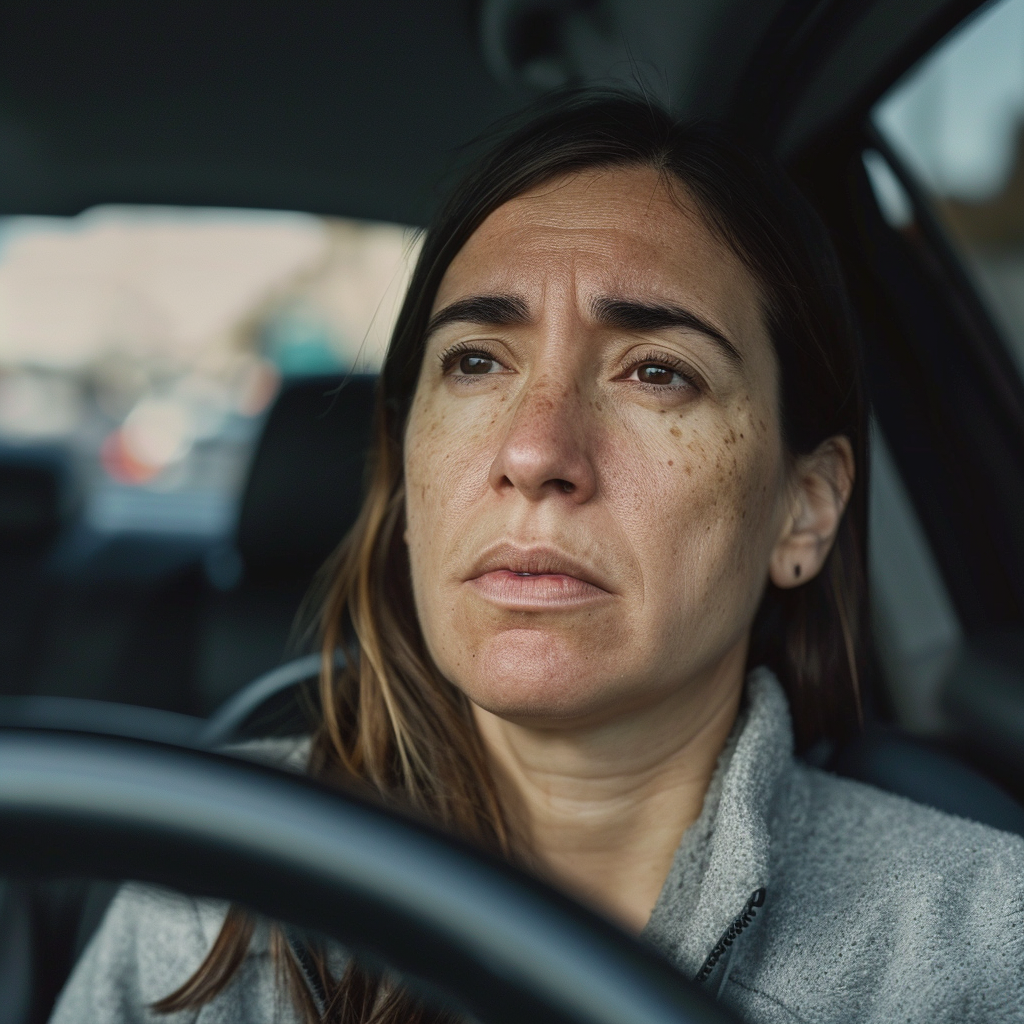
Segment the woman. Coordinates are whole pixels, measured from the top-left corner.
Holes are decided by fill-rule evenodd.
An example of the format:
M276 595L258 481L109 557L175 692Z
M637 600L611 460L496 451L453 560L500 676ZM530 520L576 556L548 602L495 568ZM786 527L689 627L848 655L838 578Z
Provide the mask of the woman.
M856 729L864 588L866 414L858 357L836 264L820 225L783 178L706 128L680 125L646 102L615 95L569 98L498 143L462 183L429 231L382 371L371 479L362 513L329 571L323 623L325 653L351 636L349 671L322 679L323 724L312 741L308 770L376 793L530 866L644 937L751 1021L1024 1019L1024 842L806 767L792 751ZM63 993L55 1020L242 1020L268 1017L393 1022L436 1019L396 987L327 950L294 950L282 931L213 904L126 888Z

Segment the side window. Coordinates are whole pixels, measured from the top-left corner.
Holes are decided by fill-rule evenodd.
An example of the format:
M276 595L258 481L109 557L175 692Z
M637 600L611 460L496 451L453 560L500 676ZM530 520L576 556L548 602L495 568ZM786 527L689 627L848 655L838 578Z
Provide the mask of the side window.
M877 104L871 115L882 152L868 149L863 159L878 205L889 224L909 238L918 234L914 203L922 204L941 230L1020 372L1024 375L1024 0L1000 0L979 11L912 68ZM914 731L935 734L946 730L942 708L943 686L963 638L960 625L921 525L879 430L874 431L870 566L876 643L897 718Z
M959 255L994 323L999 328L1019 369L1024 373L1024 0L1002 0L984 8L920 62L882 100L873 111L874 126L930 203L931 210ZM873 156L867 165L879 202L891 224L910 214L887 167Z

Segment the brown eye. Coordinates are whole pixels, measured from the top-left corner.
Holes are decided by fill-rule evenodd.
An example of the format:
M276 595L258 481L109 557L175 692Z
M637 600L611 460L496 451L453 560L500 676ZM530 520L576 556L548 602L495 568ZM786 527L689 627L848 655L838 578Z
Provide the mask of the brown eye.
M461 357L459 364L459 369L462 374L471 375L480 375L492 372L497 363L494 359L481 354L468 354Z
M640 382L658 385L671 385L674 379L677 375L676 371L656 364L646 364L637 368L637 378Z

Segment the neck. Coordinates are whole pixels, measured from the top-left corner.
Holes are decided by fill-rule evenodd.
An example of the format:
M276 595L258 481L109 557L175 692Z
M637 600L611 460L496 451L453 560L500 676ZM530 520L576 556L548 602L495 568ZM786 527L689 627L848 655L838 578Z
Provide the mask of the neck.
M740 664L722 664L699 684L681 687L645 707L583 724L568 722L534 724L500 718L476 706L474 710L480 732L492 758L507 807L512 808L540 871L637 934L643 929L658 897L683 834L699 815L719 755L736 719L744 675Z

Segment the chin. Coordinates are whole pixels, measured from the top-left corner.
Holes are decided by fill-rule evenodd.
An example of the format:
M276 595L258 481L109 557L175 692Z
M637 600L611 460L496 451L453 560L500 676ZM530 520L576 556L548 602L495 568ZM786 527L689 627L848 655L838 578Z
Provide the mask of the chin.
M534 629L514 629L504 631L488 640L473 660L472 678L454 680L473 702L492 714L512 720L547 719L563 720L593 714L603 702L602 688L598 682L597 664L602 660L581 651L578 644L569 643L562 637Z

